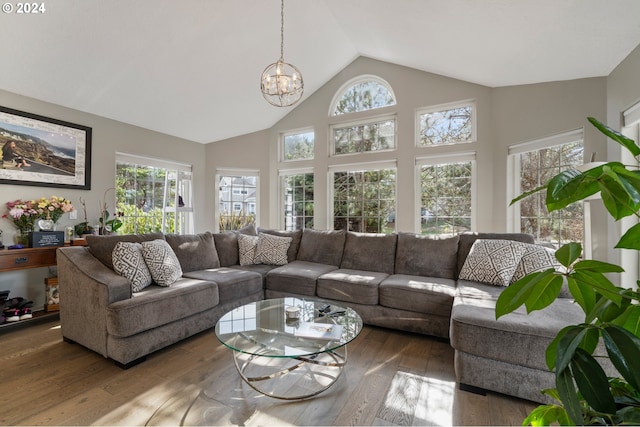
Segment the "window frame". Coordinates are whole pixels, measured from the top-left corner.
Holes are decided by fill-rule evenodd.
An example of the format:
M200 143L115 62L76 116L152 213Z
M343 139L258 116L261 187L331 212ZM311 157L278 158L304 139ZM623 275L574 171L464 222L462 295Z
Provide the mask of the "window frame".
M308 127L306 128L302 128L281 132L278 137L278 146L279 152L278 157L281 162L285 163L298 162L311 161L315 160L315 139L316 133L314 127ZM308 133L313 134L314 139L313 148L313 152L312 157L303 159L286 159L285 138L289 136L302 134L306 134Z
M416 110L414 118L415 122L415 129L414 142L416 148L423 149L429 149L435 147L448 147L477 142L477 102L472 99L470 100L464 100L423 107ZM471 107L471 137L468 141L447 143L431 145L423 145L420 143L421 137L421 115L438 112L451 110L457 108L467 107L467 106Z
M478 177L477 158L477 154L474 150L473 152L451 153L447 153L440 155L416 157L415 162L414 181L415 179L414 208L416 211L414 214L414 232L417 234L422 234L421 219L420 211L422 207L422 186L421 173L422 167L465 162L471 162L471 200L470 229L474 232L477 228L477 183Z
M329 106L328 117L343 117L352 114L365 114L385 108L397 106L398 102L397 97L391 85L384 79L378 76L370 74L363 74L355 77L349 80L342 85L340 87L335 93ZM389 92L393 98L394 102L393 104L366 110L341 114L335 114L336 109L339 102L342 98L347 90L356 85L368 82L373 81L385 87Z
M397 151L397 145L398 141L397 132L397 118L396 114L392 114L388 115L377 115L355 120L339 122L329 124L328 136L329 142L330 157L335 158L341 158L346 156L363 155L374 153L387 153ZM364 151L348 153L336 154L335 136L334 131L337 128L344 128L381 123L393 120L394 127L393 140L393 148L369 151Z
M255 228L259 227L260 219L260 174L259 170L253 169L237 169L217 168L215 176L214 199L214 218L215 224L213 229L217 232L221 232L219 225L220 223L221 212L220 208L221 198L220 189L221 181L221 177L232 176L243 176L245 177L250 176L255 177L256 181L255 204ZM246 202L250 204L254 202ZM233 200L231 202L233 205Z
M583 164L584 162L584 137L585 133L583 127L576 129L540 138L514 144L508 147L507 162L507 199L509 202L521 194L520 185L521 180L520 155L526 153L559 146L580 141L583 145ZM507 207L507 232L521 233L521 219L520 202ZM583 240L589 238L585 229L585 215L583 210ZM536 240L538 236L533 236Z
M287 230L286 225L286 214L285 207L286 199L285 201L286 194L284 186L285 186L285 179L291 176L307 174L312 174L314 177L314 196L313 200L314 208L313 222L315 227L316 217L316 191L315 180L318 178L313 168L303 168L299 169L290 169L280 170L278 173L278 198L279 202L278 215L278 220L279 228L283 230Z

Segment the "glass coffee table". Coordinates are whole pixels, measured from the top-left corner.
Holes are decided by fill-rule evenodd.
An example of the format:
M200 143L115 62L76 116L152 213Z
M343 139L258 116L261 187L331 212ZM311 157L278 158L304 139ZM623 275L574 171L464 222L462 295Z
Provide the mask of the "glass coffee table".
M218 340L233 351L235 366L242 379L255 390L270 397L289 400L303 399L317 395L330 387L336 382L347 362L347 344L356 338L362 329L362 319L353 309L320 300L287 297L260 301L244 305L227 313L216 323L215 332Z

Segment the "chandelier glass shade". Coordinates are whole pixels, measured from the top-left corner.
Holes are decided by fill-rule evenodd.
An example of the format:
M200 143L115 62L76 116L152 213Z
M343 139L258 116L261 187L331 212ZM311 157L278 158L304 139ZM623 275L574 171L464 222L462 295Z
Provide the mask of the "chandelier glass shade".
M261 76L261 91L264 97L270 104L280 107L287 107L296 104L302 97L304 90L304 85L302 76L299 70L294 66L284 61L284 0L281 0L281 54L278 61L266 67Z

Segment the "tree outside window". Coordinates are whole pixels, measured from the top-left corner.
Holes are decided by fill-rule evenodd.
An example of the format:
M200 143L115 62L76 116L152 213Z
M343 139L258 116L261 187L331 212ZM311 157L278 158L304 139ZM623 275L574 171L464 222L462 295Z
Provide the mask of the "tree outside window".
M419 127L418 146L431 146L449 144L465 143L472 142L474 138L473 133L473 115L474 113L472 104L468 104L446 109L424 110L418 113Z
M300 173L302 174L287 175L282 177L283 183L284 205L284 226L285 230L297 230L307 228L313 228L314 222L314 173Z
M314 158L314 137L315 135L313 131L308 131L299 133L285 134L282 139L283 145L284 161L302 160L309 160Z
M349 171L334 172L334 183L333 194L334 202L333 216L334 230L342 229L356 232L393 233L395 229L396 177L396 169L379 169L381 170Z

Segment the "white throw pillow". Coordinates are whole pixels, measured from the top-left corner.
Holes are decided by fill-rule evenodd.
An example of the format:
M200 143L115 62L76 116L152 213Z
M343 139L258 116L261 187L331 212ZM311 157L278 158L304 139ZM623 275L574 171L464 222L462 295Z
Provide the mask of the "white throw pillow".
M508 286L523 255L526 249L523 243L509 240L491 239L479 239L474 242L462 268L459 277L460 279L474 281L502 286Z
M256 251L259 237L241 234L238 234L238 238L239 258L240 265L251 265L256 263Z
M292 237L277 236L265 233L259 233L254 263L273 265L284 265L288 263L287 253L292 241Z
M536 272L543 271L553 267L553 268L558 269L562 267L555 257L555 250L538 245L530 244L525 244L525 251L518 265L510 282L513 283L529 274Z
M143 256L154 282L160 286L169 286L179 279L182 275L182 270L179 262L175 254L170 246L165 240L159 239L155 240L142 242L142 252Z
M112 264L116 273L127 278L131 282L132 292L138 292L148 286L152 283L152 277L142 254L142 246L140 243L126 242L118 242L114 248L112 255Z

